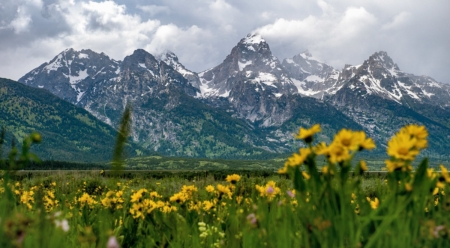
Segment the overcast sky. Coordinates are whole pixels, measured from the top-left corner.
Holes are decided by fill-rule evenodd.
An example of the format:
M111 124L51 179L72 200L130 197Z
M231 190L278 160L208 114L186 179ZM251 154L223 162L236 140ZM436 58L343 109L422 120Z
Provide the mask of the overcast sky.
M274 54L281 60L295 55L307 49L317 58L341 70L345 64L359 65L376 51L386 51L403 71L421 75L428 75L443 83L450 83L450 0L372 0L317 0L279 0L275 1L263 0L125 0L103 1L71 0L64 1L52 0L1 0L0 5L0 76L16 80L39 65L50 60L64 49L71 47L78 50L87 48L104 53L117 60L121 60L138 48L142 48L153 54L168 50L173 51L188 69L199 72L220 64L239 41L249 33L258 32L265 38Z

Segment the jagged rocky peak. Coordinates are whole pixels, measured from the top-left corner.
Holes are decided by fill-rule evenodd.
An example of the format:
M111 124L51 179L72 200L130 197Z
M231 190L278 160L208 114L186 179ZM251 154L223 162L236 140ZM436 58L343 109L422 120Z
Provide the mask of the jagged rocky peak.
M169 64L166 63L143 49L137 49L130 55L125 58L122 64L123 69L123 73L121 74L120 81L126 82L127 85L123 87L127 89L131 85L136 85L132 87L154 88L158 85L162 86L162 89L166 90L168 86L172 85L177 87L181 87L187 94L195 96L199 91L195 88L188 84L188 81L185 77ZM175 59L176 55L172 53L173 55L169 54L164 57ZM134 88L129 90L135 90Z
M156 56L157 59L164 62L169 65L171 64L175 64L179 63L179 60L176 54L169 50L167 50L162 53Z
M132 55L126 56L122 64L123 70L138 70L136 71L148 70L156 74L159 70L159 61L151 54L143 49L136 49L133 53Z
M79 102L84 93L88 89L92 86L94 81L98 81L102 79L116 77L120 70L120 61L113 60L103 53L97 53L89 49L85 49L78 51L72 48L68 48L57 55L50 61L45 63L34 69L19 79L19 81L30 86L46 89L64 99L74 103Z
M263 38L258 33L252 33L240 40L221 64L213 68L199 74L201 81L200 89L202 97L212 99L224 98L234 110L237 116L252 121L250 122L261 121L262 126L278 125L291 115L290 109L283 112L281 103L277 103L284 97L298 93L297 89L278 59L271 52L269 46Z
M39 72L46 72L49 74L53 71L57 72L60 71L64 73L68 76L80 76L79 74L80 70L84 71L87 75L89 75L96 73L98 68L98 64L104 64L116 68L120 62L109 58L106 54L102 53L97 53L89 49L83 49L79 51L75 50L72 48L68 48L63 51L56 56L49 62L47 62L31 71L36 74Z
M257 52L256 51L259 49L268 49L268 45L266 42L259 33L249 33L244 39L243 37L239 43L240 44L242 44L246 46L249 50Z
M297 88L299 93L304 95L322 99L324 95L334 94L342 85L336 83L339 77L340 73L331 66L321 62L317 59L307 50L299 54L298 54L291 58L284 59L282 64L284 68L288 73L293 82Z
M238 73L244 71L249 71L251 72L265 70L275 70L282 71L281 64L277 58L271 53L269 46L263 38L258 33L252 33L241 39L236 46L232 49L230 53L220 65L201 73L201 77L209 81L213 80L218 81L224 80L230 76L234 76Z
M373 65L386 68L389 69L393 69L398 71L400 70L398 66L394 62L388 55L387 52L381 51L375 53L369 57L369 62Z
M387 53L383 51L379 51L370 56L368 60L365 61L363 65L364 69L366 69L377 78L385 78L389 76L395 77L401 72L398 66L394 62L388 55Z
M309 51L308 49L294 56L293 59L295 61L311 60L313 61L320 62L319 59L318 59L314 57L313 56Z
M238 43L234 50L239 55L238 57L240 61L245 61L251 59L258 59L254 56L261 58L261 56L271 60L276 60L278 59L271 54L270 48L267 42L263 39L261 35L257 33L250 33ZM242 70L242 65L240 65L239 69Z
M343 93L346 91L360 92L356 95L362 96L369 95L374 95L397 102L397 103L410 105L413 102L425 103L442 106L448 106L448 95L444 89L448 89L450 87L438 83L433 79L402 72L386 52L381 51L373 54L361 65L357 66L346 66L343 70L339 79L347 84L343 89Z
M335 69L325 63L320 62L317 58L314 58L310 52L308 50L296 55L292 58L284 59L282 65L290 72L290 76L295 78L299 80L303 80L307 77L311 75L316 75L320 74L329 73ZM321 78L322 78L327 75L322 75Z
M165 63L173 68L187 79L191 85L197 88L201 87L200 86L200 80L197 74L197 73L187 69L182 63L180 63L178 58L176 54L168 50L165 51L157 56L156 55L156 59Z

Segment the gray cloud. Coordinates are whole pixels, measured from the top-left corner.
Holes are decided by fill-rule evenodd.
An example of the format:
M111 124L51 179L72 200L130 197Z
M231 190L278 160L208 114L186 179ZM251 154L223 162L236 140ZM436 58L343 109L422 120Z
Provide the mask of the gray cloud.
M379 1L368 1L350 0L336 1L250 0L246 1L232 0L155 0L150 4L143 0L90 1L86 0L57 1L26 0L6 0L0 4L0 76L16 79L68 47L79 49L87 48L107 54L116 59L122 59L136 48L143 48L152 53L158 53L167 49L175 52L187 67L195 71L201 71L221 63L234 45L248 33L255 31L260 32L269 44L274 54L281 59L292 56L307 49L316 57L339 69L345 64L360 64L373 53L380 50L386 50L403 71L434 77L441 82L450 83L450 71L446 68L450 61L450 33L448 29L450 2L442 0L421 1L417 0Z

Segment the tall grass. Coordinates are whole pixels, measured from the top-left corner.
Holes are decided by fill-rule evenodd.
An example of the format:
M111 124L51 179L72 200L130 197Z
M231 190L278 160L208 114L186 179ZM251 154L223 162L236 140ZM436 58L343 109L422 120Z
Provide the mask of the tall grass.
M15 175L15 169L23 168L32 160L38 159L29 153L30 145L40 142L40 136L35 133L24 139L21 155L14 147L9 154L8 162L10 169L3 171L0 192L0 247L280 247L450 247L450 217L450 200L448 191L450 176L445 167L441 167L442 173L437 173L428 168L428 162L425 158L414 171L411 165L418 154L426 145L426 130L416 126L406 126L388 144L387 174L385 178L363 176L368 167L364 161L352 161L358 151L374 149L375 144L361 132L345 130L338 133L331 144L314 144L314 134L320 131L320 126L309 129L301 129L297 137L305 142L307 146L291 156L280 170L281 175L264 176L232 175L222 178L206 174L187 178L182 176L150 177L139 174L131 178L121 177L120 173L107 174L103 171L81 172L63 172L45 175L24 177ZM114 173L122 169L123 151L130 119L129 114L122 123L113 161ZM317 163L318 159L327 162L320 169Z

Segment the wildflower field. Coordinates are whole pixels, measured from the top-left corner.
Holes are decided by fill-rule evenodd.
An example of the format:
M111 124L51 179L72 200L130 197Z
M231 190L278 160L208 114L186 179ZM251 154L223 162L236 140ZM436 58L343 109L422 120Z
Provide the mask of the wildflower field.
M449 191L450 175L443 165L438 173L429 168L427 158L420 162L418 168L413 168L412 164L416 157L427 145L427 131L423 126L409 125L401 129L387 144L386 177L370 177L366 176L367 166L364 160L352 161L358 151L375 149L375 143L363 133L344 129L337 133L330 144L314 142L314 135L322 130L316 125L308 129L301 128L296 138L305 141L305 146L291 156L277 174L268 176L257 176L246 173L230 174L222 178L204 174L187 179L180 175L157 178L136 175L131 178L121 177L119 163L111 174L105 174L102 170L89 173L65 172L36 176L19 176L12 170L3 171L0 193L0 247L383 247L450 247L450 202ZM13 166L28 161L27 149L40 138L34 135L25 140L22 156L10 155L9 164ZM328 164L319 168L315 163L318 158L325 158Z

